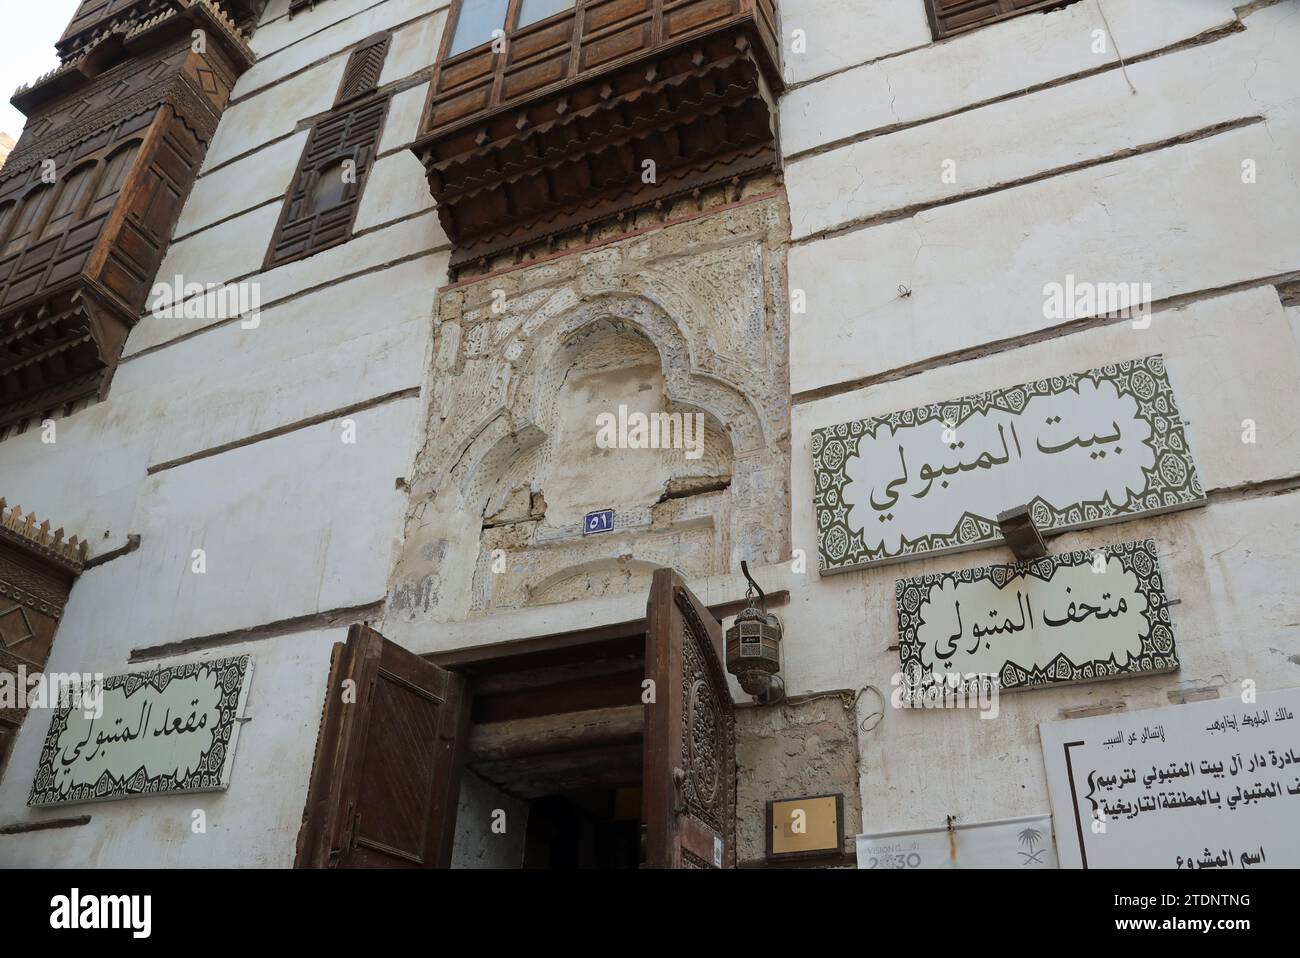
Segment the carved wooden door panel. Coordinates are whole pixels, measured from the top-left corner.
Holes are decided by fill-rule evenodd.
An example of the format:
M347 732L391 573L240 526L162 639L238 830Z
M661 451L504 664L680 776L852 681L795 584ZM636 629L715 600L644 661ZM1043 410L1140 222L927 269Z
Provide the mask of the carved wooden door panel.
M296 867L405 868L449 868L469 714L469 698L464 677L433 665L362 625L353 625L345 643L335 644L303 822L298 837Z
M659 569L654 575L648 603L646 649L647 677L654 681L654 701L645 705L642 814L646 843L645 866L658 868L735 867L735 733L733 705L723 665L722 626L671 569Z

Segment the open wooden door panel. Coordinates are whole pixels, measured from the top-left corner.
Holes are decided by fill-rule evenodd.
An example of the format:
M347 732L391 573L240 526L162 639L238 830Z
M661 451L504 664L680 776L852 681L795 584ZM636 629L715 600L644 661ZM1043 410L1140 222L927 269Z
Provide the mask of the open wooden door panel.
M464 745L468 732L469 698L463 677L436 666L393 643L365 625L353 625L345 643L335 644L307 801L298 838L296 868L375 867L433 868L450 866Z
M735 868L736 769L734 709L723 664L722 626L671 569L660 569L654 574L647 611L646 655L647 677L654 681L654 701L645 704L645 738L643 768L643 812L646 843L645 866L655 868Z

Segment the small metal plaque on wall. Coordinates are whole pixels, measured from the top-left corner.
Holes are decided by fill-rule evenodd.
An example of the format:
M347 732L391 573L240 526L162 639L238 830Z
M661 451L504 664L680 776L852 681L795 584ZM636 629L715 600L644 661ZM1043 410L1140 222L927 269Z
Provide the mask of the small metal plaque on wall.
M55 711L42 750L28 803L37 806L97 801L145 795L222 790L228 788L238 731L252 673L252 660L248 655L172 666L142 673L114 675L104 679L99 689L78 703Z
M773 861L839 857L844 851L844 802L842 793L831 794L769 801L767 805L766 839L766 859Z
M612 531L614 526L614 514L612 509L606 509L586 514L584 518L583 535L595 534Z

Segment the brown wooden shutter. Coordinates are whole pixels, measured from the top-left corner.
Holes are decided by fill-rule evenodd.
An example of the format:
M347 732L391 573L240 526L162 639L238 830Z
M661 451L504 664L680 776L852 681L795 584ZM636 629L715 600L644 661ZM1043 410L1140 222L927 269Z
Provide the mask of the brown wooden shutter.
M40 241L62 232L80 213L88 192L93 185L94 164L82 164L65 177L59 188L59 195L41 232Z
M391 44L391 32L382 32L374 35L361 42L352 52L347 63L334 106L341 105L373 92L378 88L379 79Z
M935 39L939 39L1032 11L1063 7L1078 0L926 0L928 13Z
M296 868L449 867L469 716L469 696L463 676L440 668L388 641L367 626L353 625L346 641L334 648L308 796L298 840ZM355 701L344 699L350 689Z
M654 573L647 610L646 660L647 676L655 682L655 702L646 704L643 773L643 820L646 830L646 868L735 868L735 733L733 705L723 665L723 641L721 625L670 568Z
M382 97L333 112L314 126L285 203L264 266L267 270L308 256L350 240L365 178L374 159L388 104L388 97ZM355 177L343 187L339 202L323 206L317 203L322 175L337 176L337 164L345 160L353 160Z

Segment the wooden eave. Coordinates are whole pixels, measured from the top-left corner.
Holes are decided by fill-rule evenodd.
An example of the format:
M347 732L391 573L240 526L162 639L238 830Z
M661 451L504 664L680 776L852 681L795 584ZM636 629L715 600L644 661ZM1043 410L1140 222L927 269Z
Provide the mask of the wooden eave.
M61 575L76 577L83 570L87 555L87 542L74 535L66 539L63 527L51 531L49 520L39 521L32 512L24 513L19 505L8 507L5 499L0 496L0 541L40 564Z
M217 44L237 76L251 67L257 58L233 22L208 0L175 0L188 5L176 7L139 24L114 26L102 34L80 55L64 63L30 84L19 88L11 98L11 104L26 116L32 117L46 107L91 84L99 77L130 59L149 55L168 46L200 29Z

